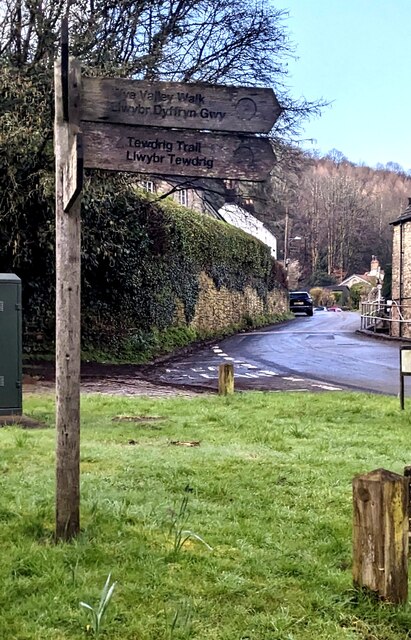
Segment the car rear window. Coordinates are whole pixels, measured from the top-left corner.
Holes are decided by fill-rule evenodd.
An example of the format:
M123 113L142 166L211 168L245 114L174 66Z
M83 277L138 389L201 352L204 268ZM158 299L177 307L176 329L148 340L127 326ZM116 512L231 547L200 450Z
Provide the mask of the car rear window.
M308 293L306 292L290 292L289 296L290 296L291 299L302 298L306 298L304 299L310 300L310 297Z

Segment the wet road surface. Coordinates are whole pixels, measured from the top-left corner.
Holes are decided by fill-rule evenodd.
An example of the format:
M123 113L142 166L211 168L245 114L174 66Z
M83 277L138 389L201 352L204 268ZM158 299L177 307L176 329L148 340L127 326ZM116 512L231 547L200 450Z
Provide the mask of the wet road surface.
M234 365L236 390L303 391L319 392L326 391L356 390L395 395L399 394L399 358L400 342L381 339L356 333L360 325L360 315L352 312L331 313L326 312L315 312L313 318L299 315L292 320L256 331L245 332L205 346L189 348L189 354L176 356L149 366L82 363L82 390L90 392L118 393L124 395L170 395L217 391L219 364L230 362ZM54 364L49 362L27 364L24 368L26 375L26 391L34 383L50 388L54 385ZM411 377L405 377L405 394L411 397Z
M176 385L181 384L217 388L218 368L221 363L232 362L234 366L236 389L283 390L307 390L311 391L351 389L396 395L399 391L399 342L381 340L356 333L360 325L360 315L352 312L315 312L313 317L299 316L288 322L261 330L237 335L220 341L192 353L188 356L177 358L154 368L152 376L160 382ZM406 395L411 395L410 381L406 378Z

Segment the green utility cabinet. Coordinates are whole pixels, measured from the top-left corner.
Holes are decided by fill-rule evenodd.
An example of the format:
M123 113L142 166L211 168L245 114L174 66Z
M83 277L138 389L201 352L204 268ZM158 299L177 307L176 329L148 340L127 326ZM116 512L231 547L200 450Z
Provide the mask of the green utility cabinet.
M22 415L22 340L21 279L14 274L0 273L0 415Z

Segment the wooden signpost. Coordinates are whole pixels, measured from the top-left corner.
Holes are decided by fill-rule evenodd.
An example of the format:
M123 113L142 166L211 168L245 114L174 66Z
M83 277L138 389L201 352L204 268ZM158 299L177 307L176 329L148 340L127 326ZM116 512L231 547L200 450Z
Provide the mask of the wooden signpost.
M219 85L158 82L150 83L146 81L111 78L83 78L82 120L93 122L107 122L119 124L233 132L250 133L268 133L281 113L281 108L272 89L264 88L220 86Z
M85 141L84 150L84 167L89 168L134 172L157 175L190 176L260 181L266 179L275 161L275 157L269 140L250 136L228 135L191 131L152 128L83 122L82 129Z
M69 539L77 535L80 529L80 277L80 202L83 179L83 167L169 176L196 176L258 181L266 178L276 159L268 139L249 134L269 132L282 111L271 89L138 81L109 78L81 78L79 63L68 56L68 17L62 22L61 59L55 64L55 126L54 130L56 167L56 428L57 432L56 469L56 539Z

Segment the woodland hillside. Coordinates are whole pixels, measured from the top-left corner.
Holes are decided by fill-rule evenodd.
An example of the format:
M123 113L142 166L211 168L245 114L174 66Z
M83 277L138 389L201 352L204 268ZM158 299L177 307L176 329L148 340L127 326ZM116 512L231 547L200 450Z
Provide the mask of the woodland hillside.
M311 156L291 147L281 147L277 155L279 159L270 180L263 188L257 187L244 198L251 198L254 212L278 237L280 249L280 258L284 256L284 243L287 238L286 256L299 261L302 269L302 282L313 285L342 280L345 275L356 272L363 273L369 269L371 256L376 254L383 268L391 263L392 241L392 228L389 223L404 211L411 192L411 176L404 172L401 167L393 163L375 168L350 163L342 154L335 150L324 157Z

